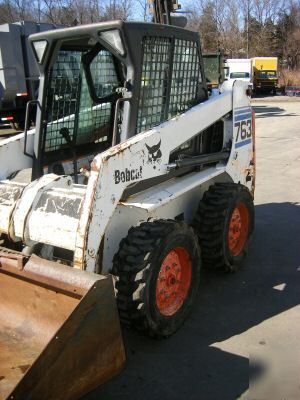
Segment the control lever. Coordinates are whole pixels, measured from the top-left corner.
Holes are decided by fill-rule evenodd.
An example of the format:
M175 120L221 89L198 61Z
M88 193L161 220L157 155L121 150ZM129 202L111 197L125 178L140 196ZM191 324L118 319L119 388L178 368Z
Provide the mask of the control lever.
M73 155L73 160L74 176L74 180L76 184L78 183L78 179L77 162L76 151L75 144L74 140L71 139L70 133L68 128L64 127L62 128L61 128L59 132L61 135L65 140L69 146L72 151Z

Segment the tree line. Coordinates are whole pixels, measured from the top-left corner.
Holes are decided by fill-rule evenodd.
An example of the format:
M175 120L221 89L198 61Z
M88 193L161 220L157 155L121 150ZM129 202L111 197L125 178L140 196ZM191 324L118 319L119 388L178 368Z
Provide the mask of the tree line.
M127 20L136 19L146 20L148 16L146 0L54 0L0 0L0 24L18 21L23 21L46 22L56 24L71 25L71 26L117 19Z
M215 52L221 49L229 58L244 58L258 56L278 56L281 64L285 69L294 70L300 68L300 0L182 0L182 8L188 20L188 28L199 33L201 39L203 51L208 52ZM148 12L147 0L0 0L0 23L4 23L25 20L30 21L69 25L76 25L116 19L131 20L150 20L151 17Z
M292 70L300 68L300 1L268 0L195 0L189 7L189 28L200 33L204 51L213 52L218 48L224 51L229 58L248 58L262 56L278 56L282 67Z

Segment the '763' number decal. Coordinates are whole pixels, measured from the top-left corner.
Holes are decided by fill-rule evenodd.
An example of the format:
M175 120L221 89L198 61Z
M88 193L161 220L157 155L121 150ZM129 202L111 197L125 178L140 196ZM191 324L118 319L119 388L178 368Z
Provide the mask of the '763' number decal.
M245 120L239 121L234 124L236 135L235 142L235 148L241 147L250 143L251 143L252 130L251 127L251 120L249 119L250 120Z

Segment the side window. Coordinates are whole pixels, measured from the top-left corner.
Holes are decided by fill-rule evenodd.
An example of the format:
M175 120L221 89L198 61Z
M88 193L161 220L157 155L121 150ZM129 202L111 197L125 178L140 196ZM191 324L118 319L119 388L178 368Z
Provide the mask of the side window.
M144 37L142 44L142 62L141 85L137 124L137 133L142 132L172 117L185 111L201 101L199 91L202 80L198 47L196 42L189 40L160 37Z
M110 102L98 104L94 104L90 96L86 79L84 74L82 74L82 83L79 110L77 137L76 143L79 144L94 142L98 143L107 141L109 135L112 112L112 103ZM90 65L90 69L96 94L99 98L107 96L113 93L120 84L119 83L112 55L107 50L101 50L92 61Z
M75 119L75 114L77 107L78 99L80 95L81 69L80 64L81 56L81 52L77 51L67 51L61 50L55 63L51 69L46 88L46 113L47 124L45 128L44 144L43 145L46 152L57 150L66 145L65 139L59 134L59 130L64 126L69 130L71 139L73 140Z
M94 86L95 88L96 94L99 98L104 97L111 94L118 87L119 83L114 62L113 57L107 50L101 50L96 56L90 64L90 68Z
M112 102L107 102L99 104L94 103L89 93L88 86L83 68L82 57L85 53L84 51L64 50L60 50L57 60L50 71L46 94L46 114L47 124L45 128L44 141L43 146L46 153L70 147L60 132L62 128L67 129L71 140L74 142L75 146L86 144L90 144L104 142L108 144L111 127L112 112L113 106ZM93 82L97 96L101 98L114 93L116 88L120 86L112 54L108 51L102 48L92 61L90 67Z
M168 118L172 117L185 111L199 102L199 85L201 84L202 80L199 56L197 45L197 43L192 41L179 39L175 39L174 54L172 76Z
M137 132L144 131L158 124L166 119L167 92L170 68L171 54L171 39L159 37L144 37L142 45L142 51L143 57L142 61L141 84L141 89L139 99L139 104L137 126Z

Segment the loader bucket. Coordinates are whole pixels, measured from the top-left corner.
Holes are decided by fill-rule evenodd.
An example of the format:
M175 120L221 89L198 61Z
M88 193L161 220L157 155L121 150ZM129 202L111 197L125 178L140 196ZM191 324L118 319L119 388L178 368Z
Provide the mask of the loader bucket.
M120 371L125 361L125 356L111 276L98 275L79 270L34 256L27 258L16 252L10 252L2 247L0 251L0 400L8 399L15 400L44 400L77 399Z

